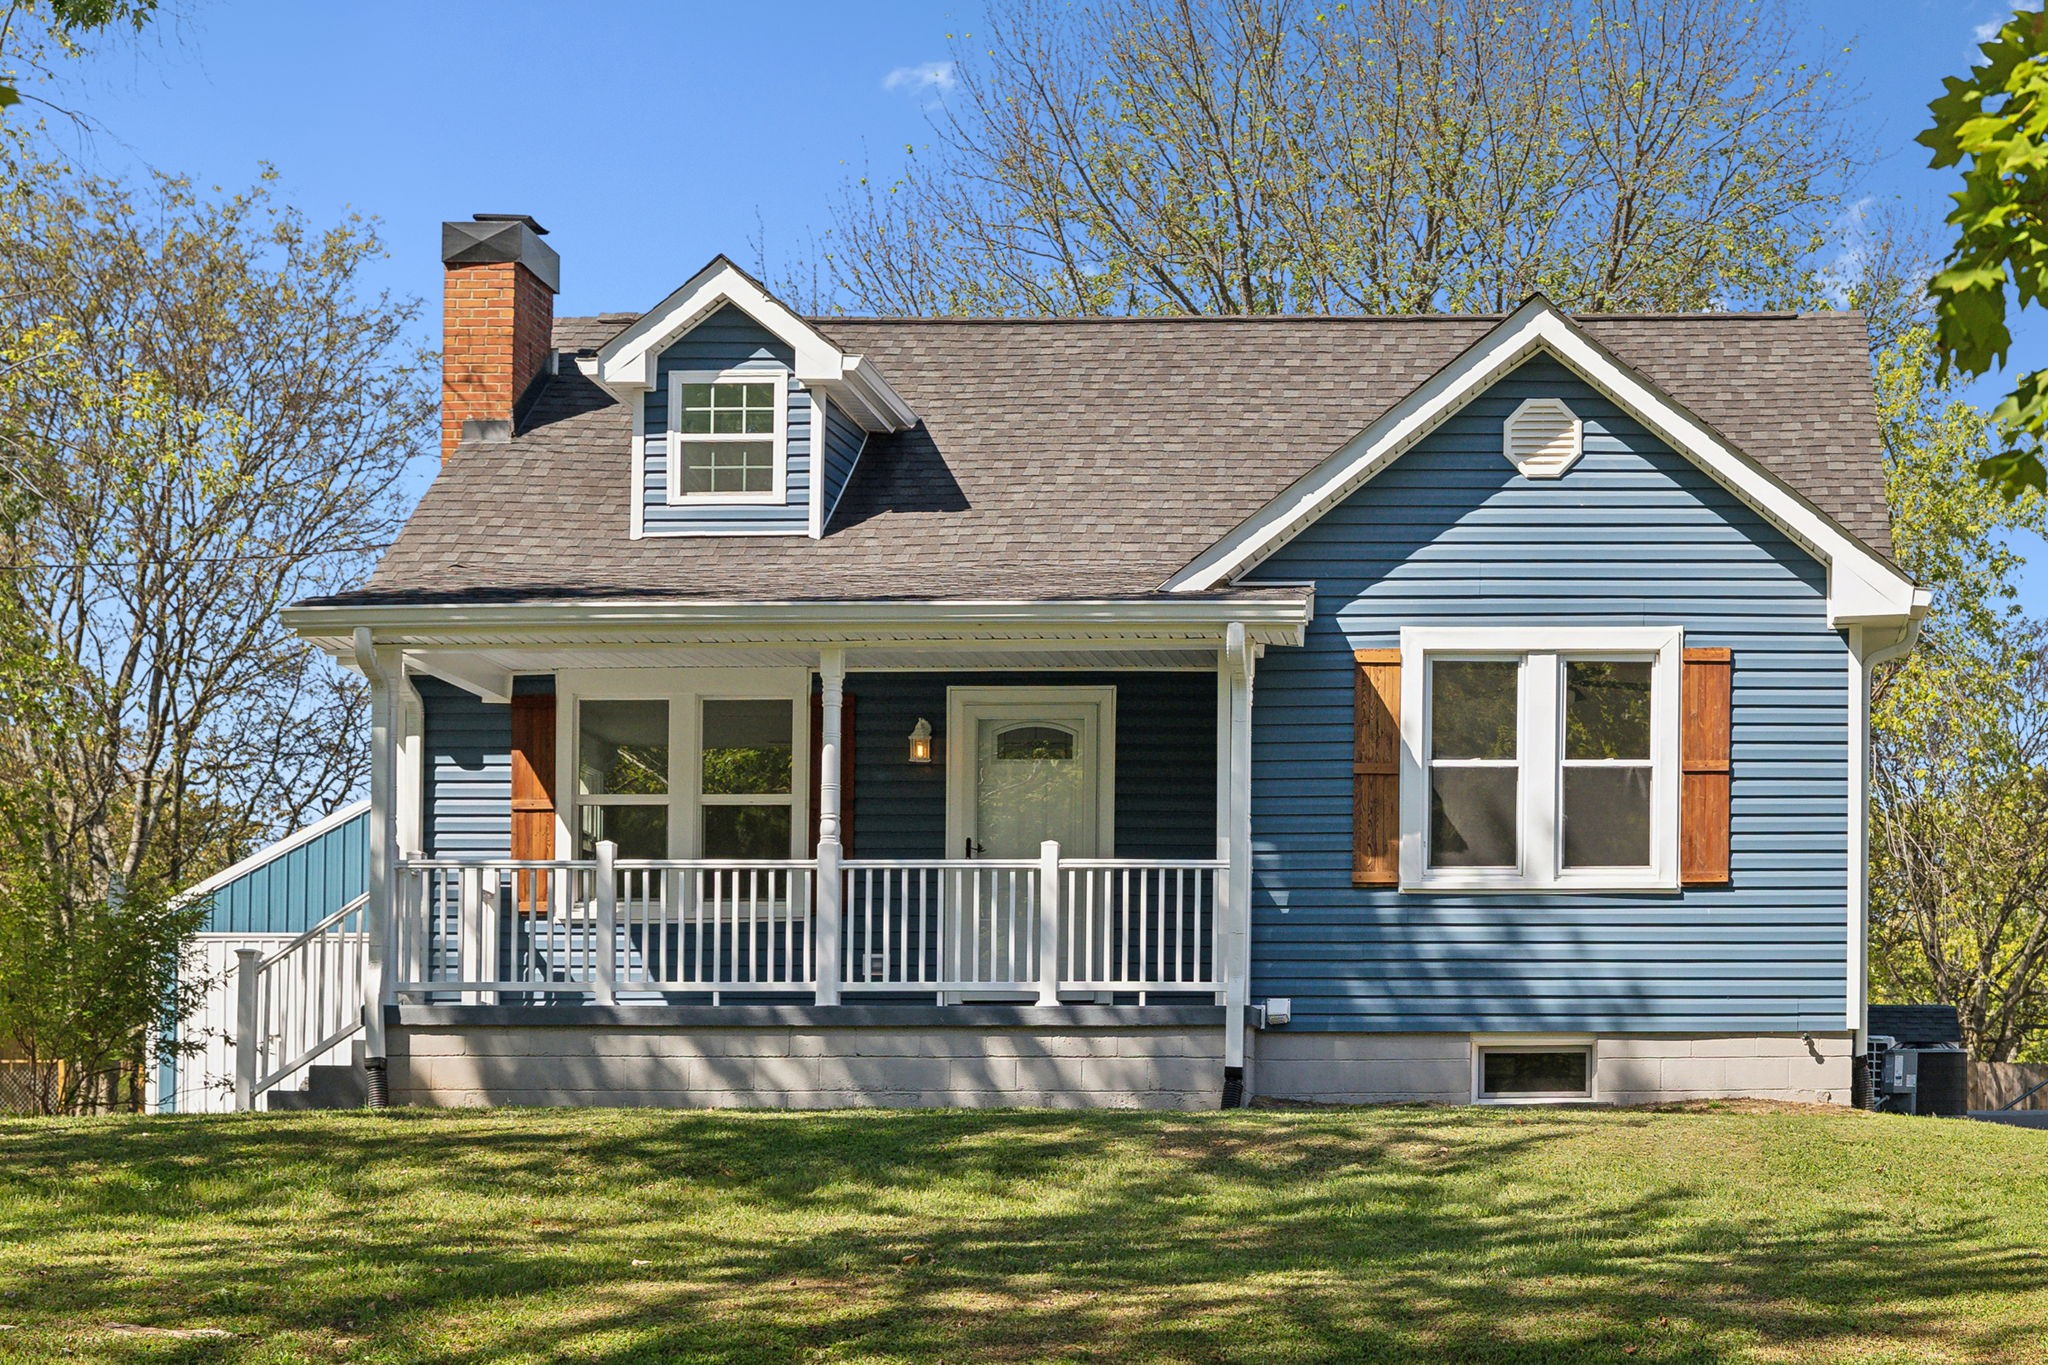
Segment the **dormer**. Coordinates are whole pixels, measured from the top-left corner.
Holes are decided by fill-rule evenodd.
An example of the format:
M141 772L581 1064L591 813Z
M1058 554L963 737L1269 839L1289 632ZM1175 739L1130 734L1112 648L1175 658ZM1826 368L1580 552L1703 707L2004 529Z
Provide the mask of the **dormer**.
M820 536L869 434L901 431L917 424L917 416L872 365L844 351L722 255L603 346L588 366L593 378L633 413L633 537L778 534Z

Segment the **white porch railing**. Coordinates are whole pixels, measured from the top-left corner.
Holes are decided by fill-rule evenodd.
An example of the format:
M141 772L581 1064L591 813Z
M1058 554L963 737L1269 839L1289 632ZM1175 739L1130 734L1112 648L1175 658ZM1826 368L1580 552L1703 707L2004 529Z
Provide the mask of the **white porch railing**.
M369 934L367 896L359 896L267 956L252 948L237 953L234 1087L237 1110L253 1109L256 1097L283 1082L354 1036L363 1027L364 971Z
M837 988L850 994L933 994L942 1002L1031 998L1043 1004L1115 993L1212 993L1219 989L1226 862L1219 860L1065 859L1048 843L1033 860L846 860L836 907L821 906L815 861L614 861L609 858L545 861L414 859L399 864L390 993L395 1000L457 1004L537 1003L567 998L605 1004L662 1003L676 996L824 993L817 972L820 944L834 941L820 917L837 908Z
M598 1003L660 1002L671 992L807 992L815 989L815 863L807 861L613 861L605 844L598 859L573 861L411 859L399 865L399 897L393 928L393 996L459 1003L528 1003L561 995L582 996Z
M1219 983L1219 893L1227 864L1218 860L1061 859L1056 844L1046 844L1037 860L848 860L845 865L842 988L848 992L932 990L943 1000L961 996L993 999L1028 994L1044 1005L1055 1003L1064 995L1162 991L1213 992Z

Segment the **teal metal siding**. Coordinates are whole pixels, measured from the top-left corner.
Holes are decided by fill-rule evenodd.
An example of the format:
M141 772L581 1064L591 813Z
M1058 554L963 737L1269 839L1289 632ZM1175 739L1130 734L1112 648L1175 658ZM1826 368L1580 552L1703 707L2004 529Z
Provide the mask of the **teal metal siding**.
M363 812L235 878L211 893L211 909L203 931L208 933L291 934L303 931L365 891L368 865L368 811Z
M1317 582L1317 610L1305 648L1271 650L1260 664L1254 708L1254 997L1291 996L1295 1030L1840 1030L1845 1007L1849 657L1843 637L1825 624L1825 570L1731 494L1547 357L1521 366L1261 566L1254 579ZM1352 649L1396 646L1401 625L1532 624L1610 625L1681 624L1688 644L1734 650L1733 884L1657 895L1412 895L1350 886ZM1504 417L1530 396L1562 396L1585 421L1586 455L1561 481L1524 481L1500 454Z
M866 434L847 414L828 404L822 447L821 476L824 481L824 511L828 517L842 495L865 443Z
M658 383L644 398L643 524L646 531L730 534L781 531L798 534L807 533L811 476L811 399L791 378L788 391L786 500L780 505L679 506L670 504L667 491L668 455L666 448L669 376L676 371L741 369L791 372L794 351L738 309L724 305L663 352L658 359Z
M866 858L954 857L959 851L945 848L947 686L1116 686L1116 857L1211 858L1216 854L1216 681L1210 672L1055 673L853 673L846 688L856 699L853 801L854 855ZM934 732L933 763L916 766L905 761L910 731L920 716L930 721Z
M418 678L413 681L422 701L424 765L423 781L425 854L437 857L510 857L511 741L510 706L490 704L437 678Z

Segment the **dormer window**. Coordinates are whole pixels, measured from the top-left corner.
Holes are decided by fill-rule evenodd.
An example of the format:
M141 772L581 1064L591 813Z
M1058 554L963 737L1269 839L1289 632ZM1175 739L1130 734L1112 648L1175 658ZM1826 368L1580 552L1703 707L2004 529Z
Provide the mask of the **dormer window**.
M675 372L671 378L669 437L672 444L669 494L672 502L782 503L786 493L786 375L779 371L739 371L721 372Z

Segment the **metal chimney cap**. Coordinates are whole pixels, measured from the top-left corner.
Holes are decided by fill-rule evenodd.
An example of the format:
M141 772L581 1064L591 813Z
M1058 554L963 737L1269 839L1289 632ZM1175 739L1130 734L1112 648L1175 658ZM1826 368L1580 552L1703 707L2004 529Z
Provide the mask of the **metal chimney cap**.
M546 236L549 231L530 215L513 213L474 213L472 219L478 222L515 222L522 223L537 235Z

